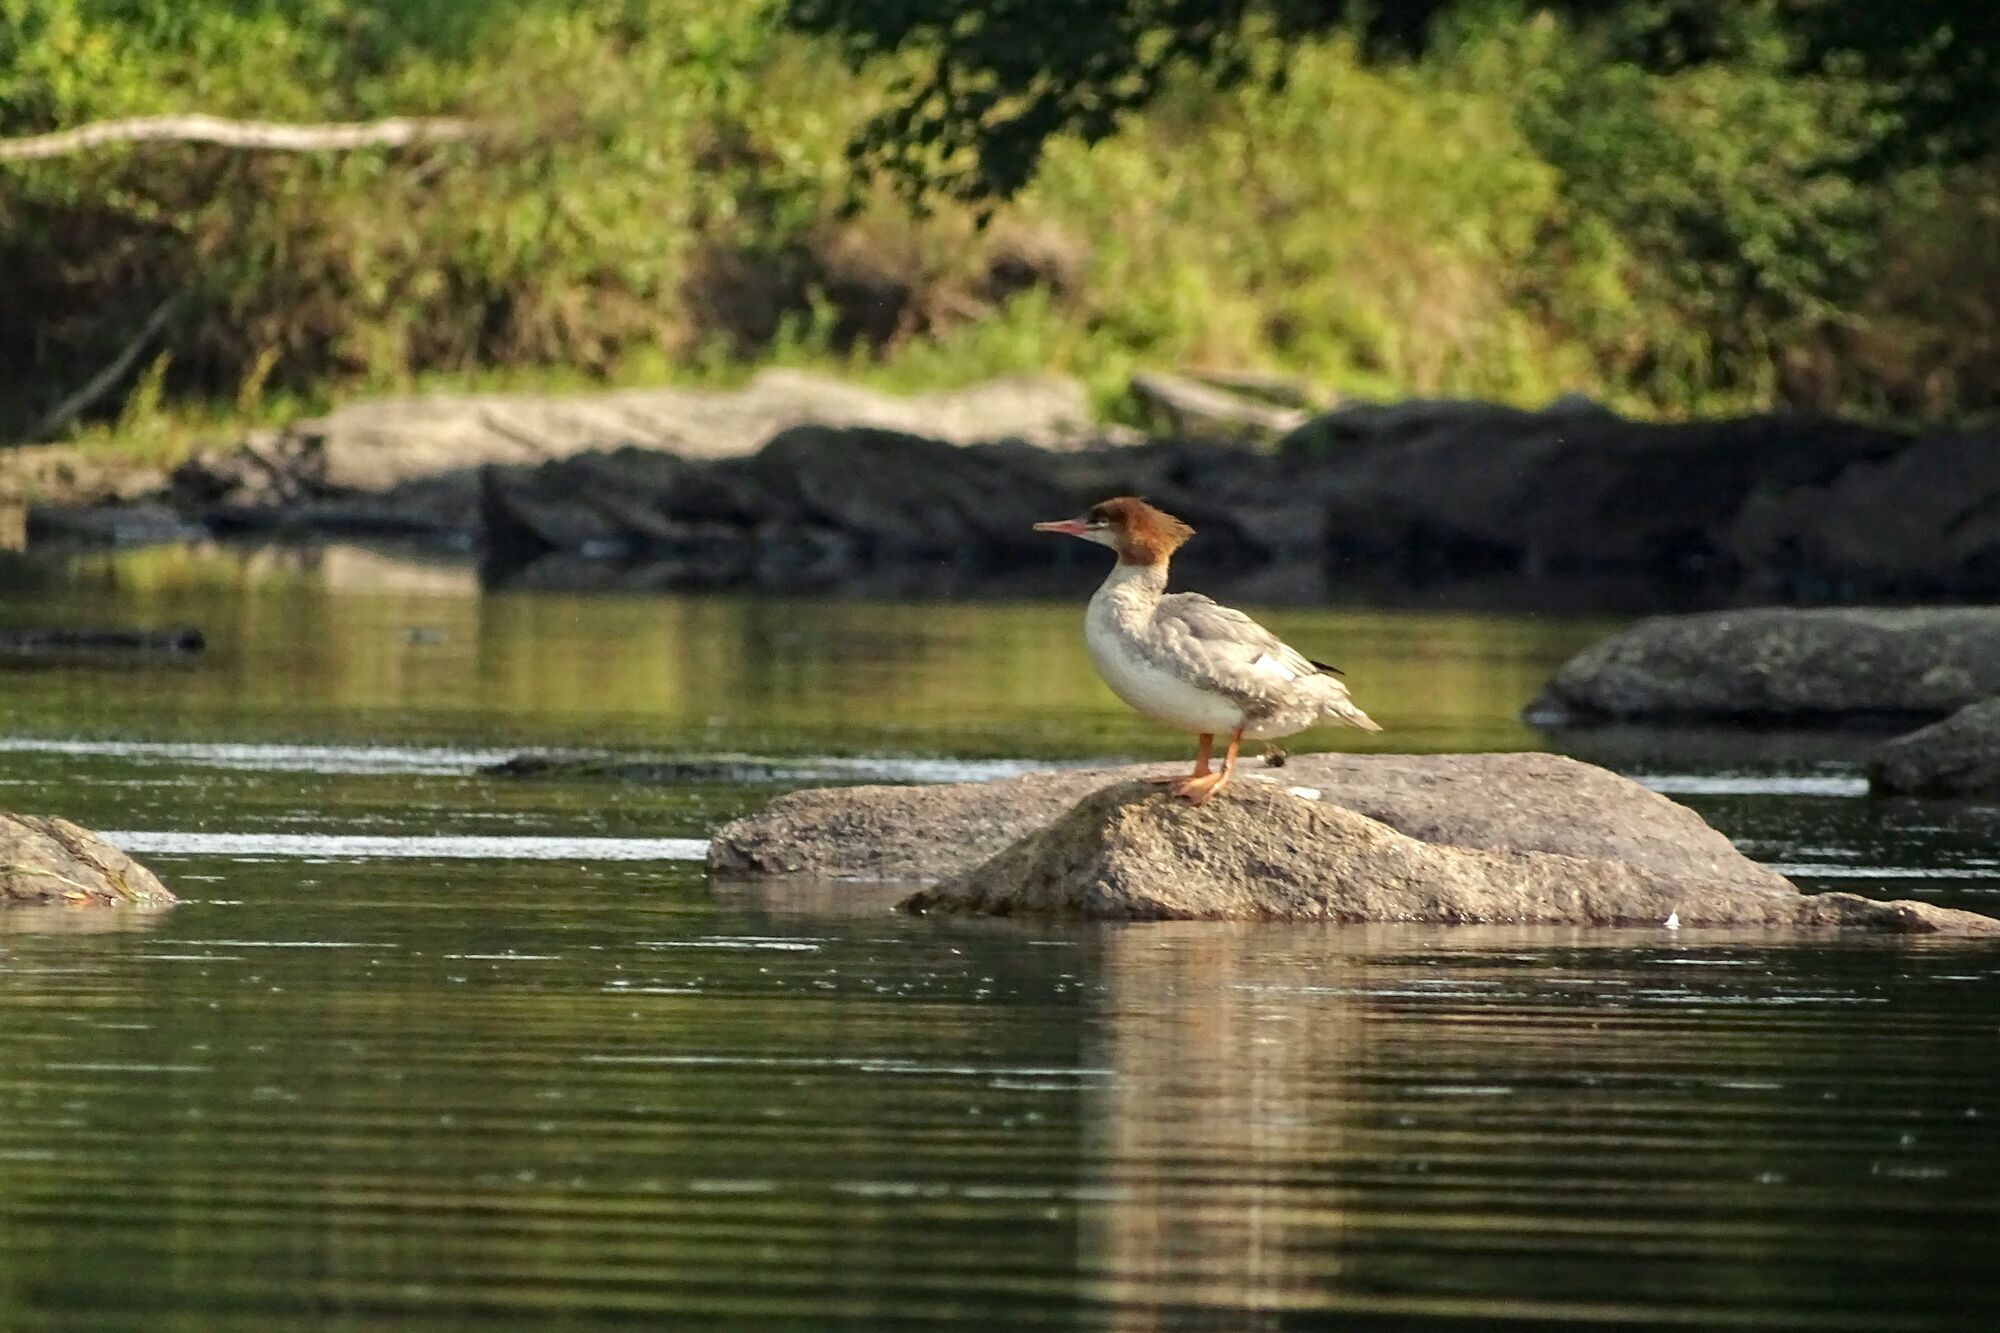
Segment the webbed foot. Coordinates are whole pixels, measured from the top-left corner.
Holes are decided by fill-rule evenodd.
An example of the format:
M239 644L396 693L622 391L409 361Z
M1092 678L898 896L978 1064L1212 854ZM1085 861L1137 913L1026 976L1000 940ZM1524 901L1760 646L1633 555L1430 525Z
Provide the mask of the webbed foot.
M1174 789L1174 795L1196 806L1204 805L1224 783L1229 775L1225 771L1187 778Z

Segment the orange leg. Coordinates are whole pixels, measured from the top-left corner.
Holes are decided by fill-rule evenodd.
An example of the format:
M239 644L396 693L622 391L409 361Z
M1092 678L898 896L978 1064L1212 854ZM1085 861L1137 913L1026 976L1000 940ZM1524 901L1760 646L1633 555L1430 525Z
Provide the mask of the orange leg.
M1174 774L1146 779L1146 781L1159 785L1177 785L1194 778L1206 776L1211 772L1210 765L1214 735L1208 733L1204 733L1199 736L1198 748L1192 775Z
M1220 773L1207 773L1205 764L1202 771L1176 787L1174 794L1194 805L1204 804L1227 782L1233 773L1244 729L1240 726L1233 731Z

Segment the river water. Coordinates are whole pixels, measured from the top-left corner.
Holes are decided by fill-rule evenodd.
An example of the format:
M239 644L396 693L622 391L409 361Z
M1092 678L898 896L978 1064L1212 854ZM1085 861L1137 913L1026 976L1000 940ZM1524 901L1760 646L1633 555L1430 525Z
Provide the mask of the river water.
M1985 1330L2000 1294L2000 950L1914 941L1791 942L1693 933L1048 925L902 919L877 891L713 889L696 859L714 825L802 782L949 779L1087 759L1183 756L1094 684L1072 603L880 605L691 597L482 594L463 564L358 550L164 548L0 570L0 623L199 624L213 647L191 665L0 670L0 807L66 813L140 851L186 902L153 919L19 912L0 918L0 1330L176 1330L728 1327L1235 1329L1567 1325ZM2000 821L1986 808L1865 799L1855 737L1533 733L1515 713L1558 660L1612 626L1604 620L1292 609L1268 619L1343 668L1385 734L1310 738L1384 749L1567 748L1667 790L1804 884L2000 911ZM516 750L553 745L699 761L672 786L501 779L481 770Z

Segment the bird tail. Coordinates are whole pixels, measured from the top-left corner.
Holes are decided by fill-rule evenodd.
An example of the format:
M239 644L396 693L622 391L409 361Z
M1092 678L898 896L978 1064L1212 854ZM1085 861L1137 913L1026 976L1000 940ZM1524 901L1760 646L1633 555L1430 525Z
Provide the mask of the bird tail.
M1324 698L1321 708L1321 720L1334 722L1355 727L1369 732L1379 732L1383 728L1353 703L1344 684L1329 677L1320 677L1325 683Z

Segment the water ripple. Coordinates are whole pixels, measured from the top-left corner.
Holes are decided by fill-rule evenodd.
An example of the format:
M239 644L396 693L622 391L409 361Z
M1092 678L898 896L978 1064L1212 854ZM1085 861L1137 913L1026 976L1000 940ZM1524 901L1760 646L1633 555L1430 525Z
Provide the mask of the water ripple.
M454 859L568 861L699 861L706 856L707 842L701 839L661 838L493 836L404 836L324 834L213 833L200 831L111 831L102 836L129 853L163 855L363 859Z
M110 740L62 740L27 737L0 737L0 752L117 758L245 771L361 775L464 775L508 758L510 751L432 747L201 742L149 742Z
M1865 796L1869 790L1866 778L1851 774L1798 775L1794 774L1661 774L1635 773L1630 777L1652 790L1667 795L1723 796L1727 795L1826 797L1844 798Z

